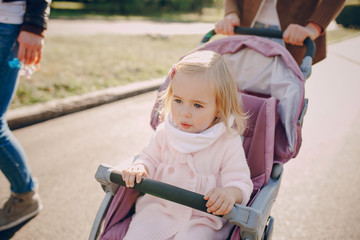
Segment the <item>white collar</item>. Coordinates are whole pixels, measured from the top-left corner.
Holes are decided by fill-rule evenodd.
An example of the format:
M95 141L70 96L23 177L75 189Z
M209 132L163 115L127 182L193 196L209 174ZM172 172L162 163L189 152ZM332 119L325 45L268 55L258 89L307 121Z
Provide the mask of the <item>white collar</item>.
M208 147L214 143L226 130L226 125L222 122L218 123L211 127L199 133L191 133L185 132L179 129L176 125L172 118L171 114L168 114L165 120L165 127L167 138L167 140L171 146L176 150L182 153L190 153L199 151ZM229 119L229 126L232 126L235 118L231 115Z

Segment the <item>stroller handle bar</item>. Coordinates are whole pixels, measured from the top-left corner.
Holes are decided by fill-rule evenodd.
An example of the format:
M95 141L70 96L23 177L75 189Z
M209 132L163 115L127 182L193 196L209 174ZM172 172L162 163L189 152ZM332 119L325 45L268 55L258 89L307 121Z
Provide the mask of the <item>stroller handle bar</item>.
M139 183L134 182L134 187L132 188L141 192L155 196L181 204L207 213L206 202L203 195L193 192L171 185L161 182L150 179L145 178ZM110 183L114 183L126 187L126 185L122 178L121 172L110 167L102 164L98 169L95 178L102 184L107 185Z
M282 39L283 37L283 31L274 29L251 28L247 27L241 27L235 26L234 29L234 34L251 35L265 37ZM311 74L312 61L316 50L316 49L314 41L308 37L304 40L303 44L306 48L306 52L302 61L300 68L303 74L305 81ZM200 45L205 43L209 41L212 37L216 35L215 31L211 30L204 36L200 43Z
M274 169L278 170L276 176L272 177L267 186L266 185L260 193L262 195L261 199L255 199L251 207L235 204L230 213L220 217L230 221L230 223L241 226L242 228L254 233L259 230L259 226L264 224L262 221L264 220L263 216L268 216L270 213L270 208L272 205L277 194L280 180L282 175L282 164L277 166L274 165ZM207 213L206 202L203 195L161 182L149 179L143 179L140 184L135 183L133 189L137 190L141 192L155 196L187 206ZM118 184L125 187L125 183L122 178L120 171L115 169L110 166L102 163L98 168L95 177L98 182L104 186L109 186L113 184ZM275 184L277 187L270 186ZM248 238L252 240L256 238Z
M283 31L274 29L265 29L257 28L241 27L235 26L234 29L234 34L251 35L265 37L282 39L283 37ZM315 47L314 41L307 37L304 41L303 43L307 50L306 51L305 56L309 56L313 59L315 52L316 48ZM208 42L212 37L216 35L215 31L211 30L204 36L201 42L201 44Z

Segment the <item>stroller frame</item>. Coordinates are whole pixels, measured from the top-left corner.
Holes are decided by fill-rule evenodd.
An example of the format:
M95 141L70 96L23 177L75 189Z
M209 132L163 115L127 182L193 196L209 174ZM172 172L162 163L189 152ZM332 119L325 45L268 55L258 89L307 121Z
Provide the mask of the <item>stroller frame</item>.
M261 188L253 199L250 206L246 206L235 204L231 212L227 215L221 216L232 224L241 228L241 239L246 240L271 239L273 228L274 219L270 215L271 209L276 199L280 186L283 173L283 166L282 162L275 162L272 167L271 172L266 184ZM135 185L133 189L184 205L198 210L206 212L206 202L203 198L203 195L149 179L145 179L140 183ZM110 166L102 164L98 168L95 177L102 187L106 194L104 199L101 204L95 219L90 233L89 240L98 239L106 213L113 198L118 189L126 184L122 179L120 171ZM310 76L312 60L315 50L315 45L308 37L303 44L307 47L307 51L300 68L305 80ZM236 34L247 34L270 37L282 38L282 31L263 29L241 28L235 27ZM303 120L308 103L308 99L304 99L303 107L297 124L302 125ZM201 43L206 43L215 33L212 29L203 39Z
M222 216L234 225L241 226L242 232L242 236L244 240L252 240L259 239L258 236L271 236L274 221L270 214L273 203L274 203L280 187L283 169L282 164L275 164L273 168L269 182L261 190L250 207L245 206L238 204L235 205L229 214ZM199 194L185 190L166 184L157 182L150 179L145 179L139 184L134 185L133 189L152 195L160 195L164 199L180 203L198 210L206 212L203 196ZM119 171L107 165L103 164L99 166L95 176L96 180L101 184L106 194L104 199L99 209L94 222L89 239L96 239L99 235L101 226L109 205L117 188L114 183L121 186L125 186ZM263 239L270 239L268 238L260 238ZM159 189L159 184L161 184Z

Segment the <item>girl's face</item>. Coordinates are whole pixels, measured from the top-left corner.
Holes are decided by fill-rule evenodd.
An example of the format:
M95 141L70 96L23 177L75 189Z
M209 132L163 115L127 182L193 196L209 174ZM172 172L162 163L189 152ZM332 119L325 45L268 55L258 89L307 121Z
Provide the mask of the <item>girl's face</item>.
M171 110L172 116L175 122L180 129L186 132L195 133L201 132L213 125L214 120L218 114L216 105L215 92L211 87L208 81L206 81L204 73L190 74L186 74L181 72L177 72L172 81L172 89Z

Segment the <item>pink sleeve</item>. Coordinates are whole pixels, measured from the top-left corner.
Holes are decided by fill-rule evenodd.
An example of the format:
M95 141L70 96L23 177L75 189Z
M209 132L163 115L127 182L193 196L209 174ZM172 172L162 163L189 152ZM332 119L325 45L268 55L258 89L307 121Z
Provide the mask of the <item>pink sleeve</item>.
M245 205L249 201L253 188L253 184L251 180L249 167L246 161L245 154L242 146L242 142L240 136L231 139L227 144L227 150L224 155L224 157L221 168L221 182L223 187L235 187L239 188L242 192L243 200L241 204Z
M159 125L154 134L145 148L139 153L139 157L134 161L133 165L141 164L145 166L148 170L149 178L153 178L155 174L156 170L159 165L161 161L161 148L164 137L164 124L160 124L162 125Z

